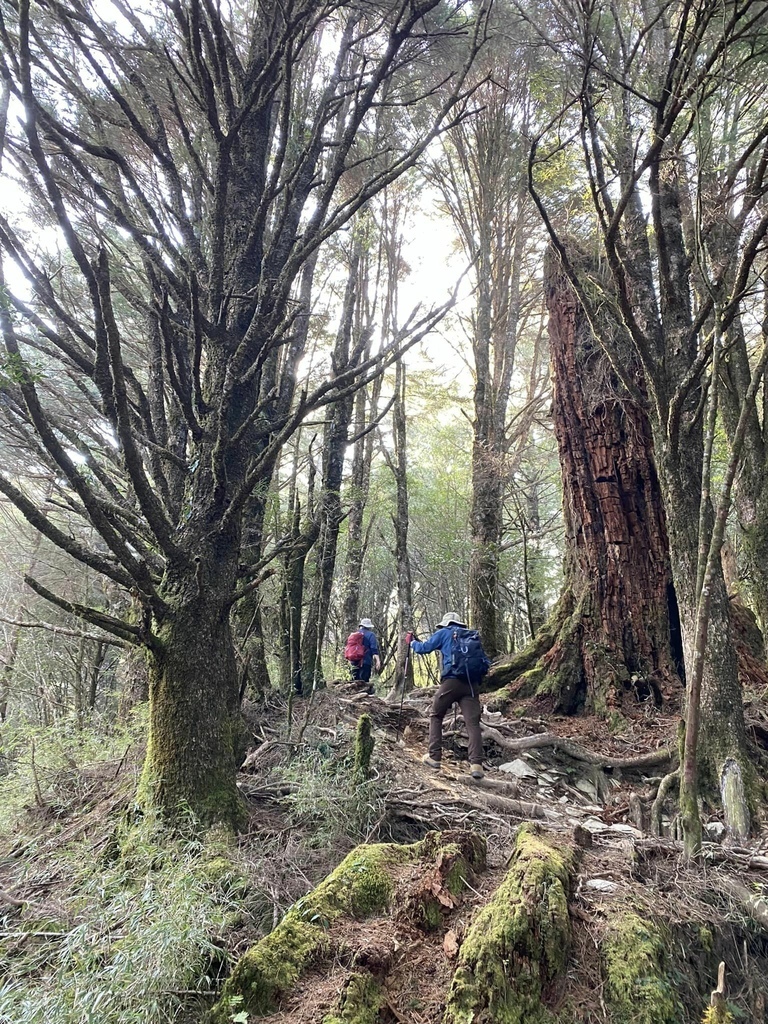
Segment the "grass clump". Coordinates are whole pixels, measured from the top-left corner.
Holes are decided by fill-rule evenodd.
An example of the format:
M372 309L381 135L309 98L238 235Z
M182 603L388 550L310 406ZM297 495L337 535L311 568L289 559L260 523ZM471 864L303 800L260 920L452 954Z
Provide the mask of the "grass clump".
M307 847L317 849L335 849L370 840L385 815L384 797L376 777L362 780L356 769L353 756L334 757L329 748L319 747L296 755L288 765L274 769L277 779L291 783L289 819L291 825L306 836Z
M222 950L210 938L224 928L231 908L226 892L200 869L206 864L199 843L173 842L146 823L139 840L134 834L130 864L120 860L110 865L95 863L88 847L72 850L70 856L87 865L72 882L59 937L41 939L36 936L4 942L0 948L0 1020L66 1024L146 1024L177 1019L182 1003L175 993L184 990L209 992L222 963ZM18 932L41 930L33 919L21 919Z
M126 754L141 746L146 714L145 708L140 708L127 725L112 725L106 732L96 725L84 727L74 718L61 719L52 727L36 727L11 719L0 724L0 841L13 835L27 810L33 807L54 819L62 818L70 812L80 813L89 808L90 802L104 795L106 779L115 786L134 781L134 766Z
M219 937L254 897L222 834L200 835L192 821L185 837L170 836L156 820L144 819L127 831L116 829L112 803L98 816L100 796L104 795L104 775L93 774L92 763L103 763L110 751L102 737L98 752L87 737L56 736L48 746L40 734L35 768L40 786L27 776L28 763L6 774L0 783L5 794L15 794L21 807L32 791L31 815L6 816L0 840L8 850L22 849L20 858L6 857L6 866L15 865L17 894L28 898L23 907L8 909L0 945L0 1020L4 1024L167 1024L180 1020L193 1001L207 1006L227 960ZM125 752L122 735L115 749ZM67 805L66 779L72 786Z

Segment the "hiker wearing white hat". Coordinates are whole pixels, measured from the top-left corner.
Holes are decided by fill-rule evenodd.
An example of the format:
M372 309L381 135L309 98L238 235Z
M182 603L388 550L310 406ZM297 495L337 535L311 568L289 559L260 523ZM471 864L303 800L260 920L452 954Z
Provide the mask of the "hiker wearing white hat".
M468 734L468 748L471 776L478 780L483 778L483 747L480 727L481 705L477 695L479 684L491 665L482 648L478 632L468 629L461 616L454 612L448 612L441 619L435 632L425 641L416 640L411 630L405 637L413 653L422 654L439 651L441 656L441 682L432 703L429 734L429 749L422 761L437 771L441 768L442 748L442 724L446 713L455 702L459 704Z
M351 633L347 640L344 651L345 658L349 661L352 678L359 681L370 682L372 668L379 672L381 665L380 654L377 639L373 631L374 625L370 618L364 617L360 619L358 630ZM369 692L374 692L371 685Z

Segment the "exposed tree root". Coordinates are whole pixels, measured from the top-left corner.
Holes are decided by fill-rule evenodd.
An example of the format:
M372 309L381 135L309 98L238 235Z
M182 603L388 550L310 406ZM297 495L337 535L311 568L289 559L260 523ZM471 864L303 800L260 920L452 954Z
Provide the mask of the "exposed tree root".
M649 753L628 758L613 757L590 751L575 742L552 733L544 733L518 738L510 738L504 735L497 729L480 723L483 735L491 739L504 749L513 752L522 752L527 750L547 747L558 750L577 760L593 765L608 768L626 769L635 768L640 769L667 764L677 756L677 752L671 748L663 748Z
M651 811L651 831L653 835L660 836L662 828L662 815L664 802L672 789L674 785L679 785L679 770L677 769L664 776L660 784L658 791L653 803Z

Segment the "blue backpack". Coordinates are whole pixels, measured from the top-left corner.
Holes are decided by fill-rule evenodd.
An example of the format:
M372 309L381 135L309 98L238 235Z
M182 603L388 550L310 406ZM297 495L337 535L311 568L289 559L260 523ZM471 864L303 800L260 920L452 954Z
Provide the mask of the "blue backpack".
M487 673L491 664L483 649L478 632L474 630L456 627L452 632L451 645L451 674L459 678L466 679L471 686L479 683Z

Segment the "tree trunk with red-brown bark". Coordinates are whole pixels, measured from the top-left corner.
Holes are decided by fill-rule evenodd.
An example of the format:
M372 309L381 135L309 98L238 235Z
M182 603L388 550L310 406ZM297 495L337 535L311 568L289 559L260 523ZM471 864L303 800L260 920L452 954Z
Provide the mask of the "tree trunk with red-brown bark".
M651 430L645 411L624 392L598 342L576 296L554 259L549 259L545 271L554 391L553 415L561 465L566 528L565 589L552 623L527 651L513 659L506 674L516 689L547 694L555 707L570 713L582 708L605 714L620 707L626 695L641 699L652 697L657 704L673 702L681 694L678 667L682 660L663 506L653 455Z

